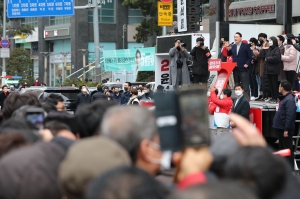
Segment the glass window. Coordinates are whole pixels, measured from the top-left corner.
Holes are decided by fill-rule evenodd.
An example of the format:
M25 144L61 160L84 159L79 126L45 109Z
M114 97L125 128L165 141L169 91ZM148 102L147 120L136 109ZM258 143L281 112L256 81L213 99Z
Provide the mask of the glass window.
M29 25L33 27L38 27L38 18L36 17L31 17L27 18L21 18L21 25Z
M59 16L55 17L50 17L49 20L49 24L50 26L55 25L65 24L69 24L70 23L70 19L72 19L68 16Z
M115 23L115 0L111 0L111 3L106 3L101 5L101 8L99 8L98 13L98 19L99 23ZM89 10L88 13L88 22L92 23L93 21L93 10Z
M142 14L140 9L135 9L128 7L128 24L137 24L141 23L144 18L144 16Z

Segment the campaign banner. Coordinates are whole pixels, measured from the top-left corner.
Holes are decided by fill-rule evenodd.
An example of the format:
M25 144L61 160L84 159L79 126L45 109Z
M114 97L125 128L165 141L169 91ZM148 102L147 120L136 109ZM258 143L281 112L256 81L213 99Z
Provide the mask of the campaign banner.
M164 86L165 89L169 86L169 90L171 86L169 84L170 80L170 69L171 57L168 55L157 55L156 58L156 62L155 79L155 86L156 88L159 84L160 85Z
M148 48L129 49L115 50L103 50L104 66L104 70L107 71L154 71L155 69L155 47L152 47Z
M187 17L186 0L177 0L177 10L178 26L178 32L182 32L187 31Z

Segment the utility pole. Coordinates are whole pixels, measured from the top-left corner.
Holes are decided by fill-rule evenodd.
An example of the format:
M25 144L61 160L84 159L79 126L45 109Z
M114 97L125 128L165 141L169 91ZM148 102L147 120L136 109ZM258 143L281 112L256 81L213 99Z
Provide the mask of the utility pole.
M48 69L47 64L47 59L50 54L50 52L39 52L43 55L44 59L44 82L47 86L48 85L47 78L47 73Z
M125 24L123 24L123 37L122 35L123 41L123 49L125 49L125 32L127 32L127 25Z
M3 3L3 16L2 20L3 30L3 38L6 39L6 0L4 0ZM2 75L3 77L6 76L6 58L2 58ZM2 79L2 87L5 83L5 80L7 79L3 78Z

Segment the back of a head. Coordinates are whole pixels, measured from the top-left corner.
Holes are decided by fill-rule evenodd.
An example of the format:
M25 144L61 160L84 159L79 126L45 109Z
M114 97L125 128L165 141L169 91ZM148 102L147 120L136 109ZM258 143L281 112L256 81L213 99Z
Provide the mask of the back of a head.
M105 173L110 170L116 168L120 166L130 165L131 163L130 159L126 151L119 144L112 140L98 136L99 137L94 137L83 139L74 144L69 150L66 157L61 164L59 175L60 183L64 193L68 199L78 199L83 198L86 187L91 180L100 175Z
M49 123L54 122L56 122L55 121L60 123L66 125L66 128L62 128L64 129L68 129L75 134L77 130L76 125L74 125L75 121L75 117L74 115L69 113L65 111L51 111L47 116L44 121L45 125L45 127L47 126L51 128L47 128L51 130L51 129L55 131L55 129L61 129L61 127L55 126L49 126Z
M170 192L164 185L160 183L148 173L136 167L131 167L125 166L110 171L101 176L97 177L89 186L86 193L86 199L164 199L168 196Z
M6 99L4 103L4 107L2 111L3 115L4 118L7 119L11 117L14 111L25 105L30 105L34 106L41 107L41 105L37 97L34 93L26 93L22 94L16 93L11 93Z
M225 181L224 182L220 181L218 182L213 182L195 186L191 188L184 191L179 192L179 191L174 192L171 197L167 198L170 199L257 199L257 198L253 192L241 184L235 182Z
M9 134L16 134L20 135L24 138L27 143L33 143L39 141L41 138L36 127L28 121L23 118L19 117L14 117L4 121L0 126L0 135Z
M103 86L98 86L97 89L98 92L103 92L102 87Z
M134 162L135 162L139 148L140 142L144 139L151 139L157 132L156 124L155 122L155 118L152 112L147 109L143 107L137 106L118 106L110 108L104 116L101 126L101 134L115 140L123 146L127 150L131 157Z
M284 160L280 157L272 154L272 153L268 148L264 147L242 147L234 154L228 160L225 167L225 177L229 179L236 180L243 182L254 190L257 194L260 199L271 198L282 190L286 180Z
M92 136L96 134L97 134L99 126L101 123L105 113L109 107L116 105L114 102L110 101L106 101L100 100L102 101L96 101L91 104L84 104L78 108L78 109L75 114L75 119L78 133L79 133L81 138Z

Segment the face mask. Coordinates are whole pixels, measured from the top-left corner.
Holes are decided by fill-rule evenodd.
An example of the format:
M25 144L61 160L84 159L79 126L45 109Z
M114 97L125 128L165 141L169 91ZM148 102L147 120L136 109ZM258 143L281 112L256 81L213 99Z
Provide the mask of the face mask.
M235 90L235 94L238 96L240 96L244 93L243 92L238 90L236 92Z
M147 90L144 90L144 93L147 93Z
M207 95L209 98L210 96L210 92L208 90Z
M224 97L223 95L220 95L220 98L221 100L225 98Z
M265 42L262 40L263 39L259 40L260 44L263 44Z
M139 91L138 96L142 96L143 94L144 93L140 92Z
M124 90L126 91L130 90L126 87L124 87Z
M269 44L269 46L273 46L273 42L270 41Z
M113 92L118 93L119 93L119 90L116 90Z
M87 92L87 90L88 89L84 88L83 87L82 92Z

